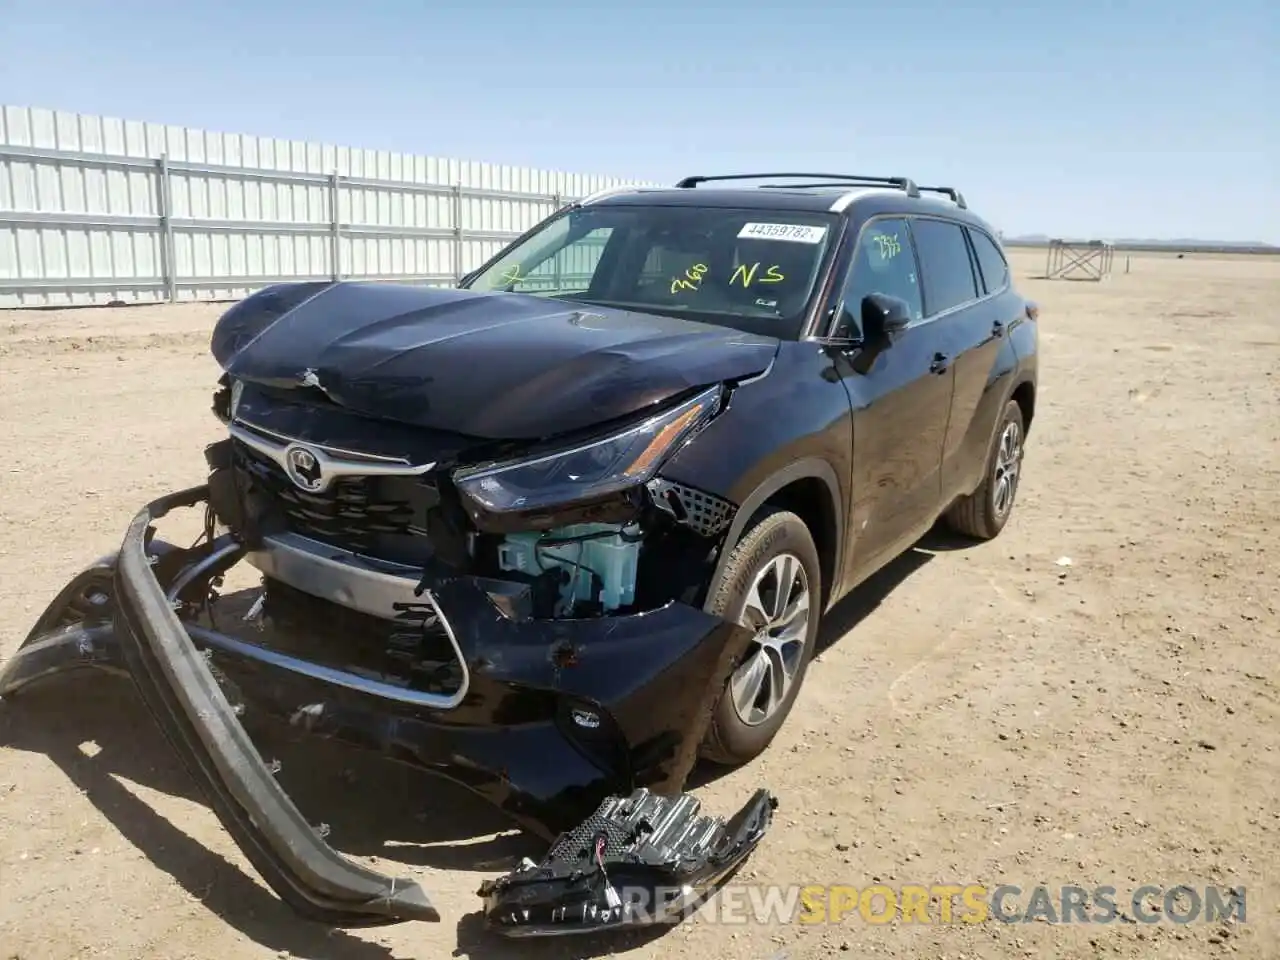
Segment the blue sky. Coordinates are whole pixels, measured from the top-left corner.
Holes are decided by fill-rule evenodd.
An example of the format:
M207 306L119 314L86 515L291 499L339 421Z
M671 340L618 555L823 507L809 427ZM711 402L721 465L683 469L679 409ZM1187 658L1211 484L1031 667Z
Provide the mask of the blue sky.
M796 0L775 4L650 0L634 3L365 0L218 0L0 0L0 103L61 109L211 129L668 182L689 173L792 169L910 176L959 186L981 212L1005 232L1104 237L1183 237L1280 242L1280 5L1273 0L1086 0L1080 3L908 0L881 3Z

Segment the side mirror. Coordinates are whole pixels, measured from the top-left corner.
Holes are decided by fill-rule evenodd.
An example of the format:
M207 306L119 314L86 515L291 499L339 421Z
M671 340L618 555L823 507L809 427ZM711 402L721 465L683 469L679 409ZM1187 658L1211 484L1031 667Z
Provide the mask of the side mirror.
M880 336L891 336L900 332L908 326L911 321L910 307L905 300L885 294L873 293L864 297L861 304L861 318L864 334L869 337Z

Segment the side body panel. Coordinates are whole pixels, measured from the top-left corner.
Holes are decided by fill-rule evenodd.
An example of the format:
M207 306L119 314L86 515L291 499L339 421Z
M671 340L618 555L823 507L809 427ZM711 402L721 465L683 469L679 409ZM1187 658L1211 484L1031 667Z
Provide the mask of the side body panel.
M930 317L890 342L844 351L836 365L850 391L853 407L853 454L843 582L837 594L851 590L924 535L951 502L975 489L981 481L993 441L995 421L1014 392L1033 409L1037 374L1038 333L1026 301L1013 286L1006 259L988 224L968 211L952 205L888 196L854 206L838 271L847 271L861 235L870 223L899 217L914 225L922 218L941 218L965 229L967 239L979 231L991 246L984 251L989 265L986 277L972 240L969 253L975 284L974 301ZM816 315L811 333L817 337L836 332L849 315L837 282L829 300ZM937 382L903 393L908 375L920 362L945 370ZM921 485L922 469L937 439L936 498L930 496L934 484ZM913 493L888 488L913 482L917 485ZM849 369L861 367L861 376L849 376Z
M850 393L854 419L851 485L841 592L847 592L923 535L935 519L942 503L941 463L955 374L938 347L938 325L924 316L918 263L908 218L896 213L890 216L871 215L862 219L849 238L840 266L842 277L826 316L829 328L860 339L857 345L833 351L838 357L836 368ZM887 338L871 336L861 328L860 306L863 295L880 292L906 299L914 319L908 328Z
M754 512L779 490L798 480L818 480L828 492L836 542L828 604L833 603L920 538L955 497L969 492L980 482L997 416L1019 385L1035 384L1037 334L1025 301L1009 282L988 293L976 254L970 256L978 292L973 301L914 325L885 344L841 348L829 341L842 300L844 279L864 225L876 219L934 217L991 234L986 222L955 205L886 196L850 209L841 247L802 340L783 342L770 371L739 386L727 411L663 467L663 477L730 499L740 508L728 532L716 575Z
M909 546L931 527L940 507L942 492L940 470L955 373L950 366L935 366L936 337L930 323L905 330L888 350L863 350L841 365L854 403L854 444L844 586L850 589Z

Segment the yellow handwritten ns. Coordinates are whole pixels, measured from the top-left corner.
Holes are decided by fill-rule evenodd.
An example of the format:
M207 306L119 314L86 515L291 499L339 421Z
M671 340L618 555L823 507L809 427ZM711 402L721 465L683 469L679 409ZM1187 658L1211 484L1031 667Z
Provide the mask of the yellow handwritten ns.
M764 275L757 279L756 275L761 265L759 262L748 265L744 263L736 268L729 281L730 286L739 281L744 288L751 286L752 282L765 283L776 283L785 280L785 276L776 264L768 267Z

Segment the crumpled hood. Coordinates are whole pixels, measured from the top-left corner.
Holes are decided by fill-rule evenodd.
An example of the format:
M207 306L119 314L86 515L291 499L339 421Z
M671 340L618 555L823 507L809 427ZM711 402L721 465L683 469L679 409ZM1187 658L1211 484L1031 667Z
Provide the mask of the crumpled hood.
M767 368L779 345L777 340L686 320L520 295L391 284L340 282L286 284L262 290L228 309L214 328L211 347L215 359L231 377L279 388L319 387L336 403L363 415L488 439L535 439L557 435L633 414L693 387L754 375Z

